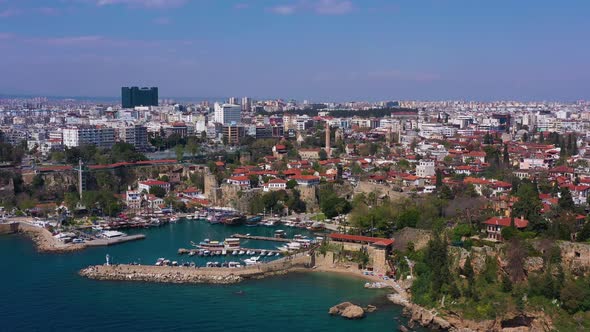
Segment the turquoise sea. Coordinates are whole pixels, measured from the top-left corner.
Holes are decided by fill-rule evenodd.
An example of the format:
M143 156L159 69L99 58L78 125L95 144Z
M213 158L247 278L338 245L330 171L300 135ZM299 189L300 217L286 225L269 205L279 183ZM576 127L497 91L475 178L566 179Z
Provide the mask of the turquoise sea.
M262 235L272 235L274 228L213 225L200 221L186 221L157 228L127 232L146 234L147 239L110 247L94 248L79 252L64 254L39 254L31 242L21 235L0 235L0 279L2 286L0 301L0 331L95 331L99 330L120 331L333 331L396 331L400 320L404 325L408 322L401 316L401 308L388 303L383 290L367 290L363 288L364 281L340 275L313 273L300 273L231 285L181 285L126 282L111 282L88 280L77 275L78 270L88 265L104 263L106 254L110 255L115 263L139 262L151 265L160 257L181 261L192 260L202 265L210 259L176 255L179 247L189 248L191 241L198 242L205 238L221 240L236 232ZM327 315L328 308L343 301L376 305L379 310L358 321L350 321ZM277 243L252 241L243 241L242 246L256 248L274 248ZM302 231L286 228L289 237Z

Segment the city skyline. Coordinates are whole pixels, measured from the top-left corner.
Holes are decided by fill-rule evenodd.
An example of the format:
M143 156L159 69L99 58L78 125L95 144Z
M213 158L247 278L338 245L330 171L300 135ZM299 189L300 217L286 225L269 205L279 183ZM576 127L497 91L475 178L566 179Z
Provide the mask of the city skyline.
M590 54L585 34L590 25L583 15L590 5L581 1L568 1L555 4L550 1L496 2L476 5L466 1L362 1L322 0L265 1L101 0L66 0L53 3L51 7L41 7L37 1L0 0L0 50L3 54L0 69L4 74L0 80L0 95L92 96L117 97L121 85L159 86L163 97L194 98L201 96L251 96L255 98L288 97L316 101L377 100L543 100L572 101L589 98L590 66L586 60Z

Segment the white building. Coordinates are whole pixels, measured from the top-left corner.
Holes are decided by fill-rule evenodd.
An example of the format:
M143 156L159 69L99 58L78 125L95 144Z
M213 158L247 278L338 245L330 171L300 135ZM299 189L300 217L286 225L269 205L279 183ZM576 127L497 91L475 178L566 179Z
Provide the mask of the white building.
M215 103L214 108L214 121L218 123L225 124L237 124L241 123L241 106L233 104L223 104Z
M272 179L267 183L263 184L263 191L268 192L268 191L279 190L285 190L286 188L287 181L282 179Z
M87 145L95 145L100 148L111 148L115 142L115 130L112 128L84 127L77 128L67 128L63 129L63 144L68 147L77 147Z
M159 187L163 188L166 192L167 194L170 190L170 183L164 181L154 180L145 180L147 181L142 181L138 183L138 191L141 192L144 190L149 193L151 188L154 187Z
M420 160L418 165L416 167L416 176L423 178L436 175L435 174L435 162L431 160Z

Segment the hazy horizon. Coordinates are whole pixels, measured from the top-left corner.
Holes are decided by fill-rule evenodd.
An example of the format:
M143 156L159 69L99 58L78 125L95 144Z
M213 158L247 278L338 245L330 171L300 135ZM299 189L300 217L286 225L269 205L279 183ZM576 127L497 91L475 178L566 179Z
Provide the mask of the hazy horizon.
M516 2L505 0L483 3L466 0L447 1L433 0L412 1L404 0L237 0L220 1L198 0L65 0L42 4L33 0L2 0L0 4L0 73L0 90L4 95L63 96L118 96L121 86L158 86L164 98L193 99L197 96L251 96L255 98L288 98L317 101L382 100L467 100L572 101L590 98L590 46L586 43L590 22L586 16L590 3L579 0L557 2L546 0Z

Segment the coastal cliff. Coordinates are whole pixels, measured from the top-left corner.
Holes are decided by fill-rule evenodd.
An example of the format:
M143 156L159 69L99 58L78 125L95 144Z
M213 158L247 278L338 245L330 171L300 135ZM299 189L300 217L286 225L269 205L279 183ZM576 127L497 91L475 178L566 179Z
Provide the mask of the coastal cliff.
M389 294L388 299L394 303L403 307L403 314L410 319L410 325L417 324L435 330L458 332L500 332L533 331L551 331L553 328L551 319L544 312L528 312L525 314L514 313L511 318L497 318L493 320L488 320L476 321L461 318L458 314L451 312L440 313L433 309L427 309L411 302L399 294Z

